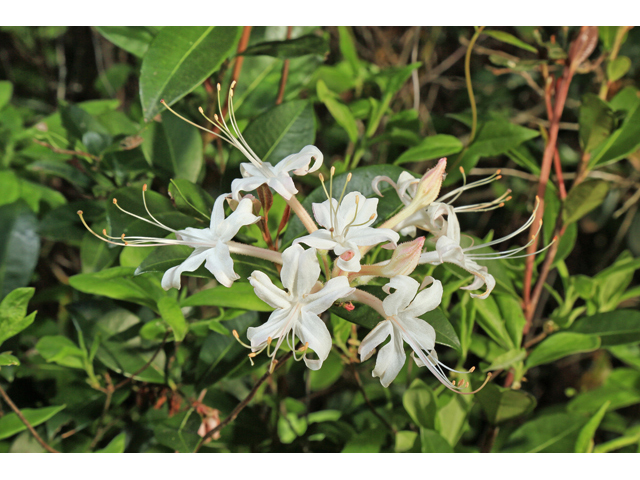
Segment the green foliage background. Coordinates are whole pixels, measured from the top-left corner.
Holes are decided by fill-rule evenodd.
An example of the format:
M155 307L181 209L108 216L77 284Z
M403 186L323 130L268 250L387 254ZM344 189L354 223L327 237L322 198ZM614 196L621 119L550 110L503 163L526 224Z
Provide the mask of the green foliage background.
M450 157L446 189L460 180L459 165L473 180L503 168L503 178L483 191L464 193L459 205L495 198L510 189L513 198L500 210L462 216L463 229L481 239L502 236L518 228L530 215L549 131L545 91L569 63L580 28L487 28L481 32L468 27L374 28L267 27L251 29L240 69L237 53L248 31L240 27L4 27L0 29L0 298L0 385L45 442L62 452L281 452L636 452L640 447L640 314L637 310L640 243L639 183L640 175L640 30L621 27L599 27L590 52L577 63L560 124L558 154L568 195L564 198L555 172L546 188L543 243L551 242L557 224L564 229L528 335L522 308L524 259L502 260L487 264L499 284L486 301L457 290L470 282L464 271L444 266L434 272L446 287L441 309L427 319L436 327L440 358L450 364L494 373L494 379L475 396L456 396L409 361L388 390L370 375L373 360L359 364L356 345L378 321L363 306L350 313L336 306L326 316L335 347L320 371L313 372L289 360L263 384L246 408L208 444L197 433L204 419L226 419L266 371L266 358L258 356L254 367L230 332L264 322L271 309L256 297L246 278L256 267L278 279L274 265L235 258L236 271L244 278L227 291L203 268L183 280L183 289L165 292L160 285L161 273L188 257L190 248L125 249L99 241L84 228L75 212L81 209L94 231L156 236L162 232L115 209L112 199L134 213L144 213L140 189L147 183L149 211L170 227L205 226L214 201L238 175L242 156L165 111L161 98L194 122L206 125L196 108L202 106L210 117L217 110L216 82L225 93L232 80L238 80L233 104L246 140L263 160L275 162L311 143L325 154L324 177L332 164L339 174L353 172L351 188L372 196L370 181L376 174L397 178L402 166L420 175L441 156ZM0 452L44 450L5 402L0 413ZM323 198L316 176L297 177L305 206ZM269 213L269 227L274 238L286 204L277 196ZM280 239L285 247L304 230L293 217ZM399 206L388 194L380 200L380 220ZM258 226L251 227L243 240L267 246ZM482 373L463 377L479 387ZM476 119L470 106L469 83L473 89ZM547 253L535 257L538 268Z

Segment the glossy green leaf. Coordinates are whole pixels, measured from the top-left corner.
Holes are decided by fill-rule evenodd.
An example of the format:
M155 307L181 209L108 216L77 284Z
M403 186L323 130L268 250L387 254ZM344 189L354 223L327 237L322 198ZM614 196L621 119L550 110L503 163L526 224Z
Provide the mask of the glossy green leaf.
M315 139L315 128L312 104L304 100L295 100L275 106L252 120L242 133L248 144L260 159L274 165L289 155L297 153L305 146L313 143ZM230 153L230 163L233 159L237 163L241 161L246 163L247 160L239 151L235 150Z
M494 30L484 30L482 33L502 42L524 49L533 53L537 53L537 49L514 36L508 33L502 31Z
M476 321L492 339L505 348L510 349L514 348L515 344L506 328L505 322L502 314L496 302L492 296L485 299L474 298L473 301L477 312Z
M0 224L2 228L0 232L0 298L4 297L13 290L28 285L38 260L40 248L40 241L37 231L38 222L35 216L22 200L10 204L0 206Z
M177 301L170 297L163 297L158 303L158 309L160 314L163 319L171 328L176 342L181 342L185 337L189 327Z
M618 80L624 76L629 70L631 66L631 61L629 57L623 56L619 56L613 60L608 63L606 68L609 81L614 82Z
M181 307L192 306L214 306L228 308L239 308L256 311L271 311L274 309L265 303L255 295L253 287L248 283L234 282L230 288L220 285L216 287L203 290L188 297L181 302Z
M306 55L320 55L324 56L329 50L329 44L327 39L323 37L315 35L305 35L300 37L288 40L278 41L261 42L248 47L241 55L246 56L265 55L284 59L288 59Z
M34 427L39 425L45 422L51 418L56 414L66 408L66 405L61 405L35 409L28 408L21 409L21 411L26 420ZM12 412L13 413L5 413L0 419L0 440L7 438L27 429L24 423L18 418L16 414Z
M629 310L622 309L616 311L601 313L591 316L578 319L572 326L570 331L600 337L602 341L602 346L609 346L636 343L640 341L640 312L633 310Z
M124 453L125 449L126 441L126 433L122 432L112 439L106 447L102 449L96 451L95 453Z
M430 387L426 385L421 379L415 379L412 383L409 389L405 391L402 401L405 409L415 424L423 428L432 429L435 427L435 422L437 410L436 398Z
M602 204L609 191L609 183L603 180L586 180L570 190L564 203L563 216L565 224L573 223L577 221L588 213Z
M318 80L316 87L317 94L321 102L323 102L335 120L347 133L351 142L354 143L358 140L358 129L356 121L348 107L340 101L337 95L330 91L322 80Z
M521 390L514 390L498 386L493 382L489 382L486 386L479 391L475 396L486 415L488 420L493 424L498 424L531 413L534 409L537 403L535 397L529 393Z
M552 362L573 354L594 351L600 347L600 339L596 336L570 332L559 332L547 338L533 349L524 364L528 368Z
M613 46L617 32L619 27L617 26L598 26L599 37L604 47L609 52Z
M5 366L18 366L21 364L20 363L19 359L9 353L5 352L4 353L0 353L0 367Z
M607 401L611 402L609 411L612 411L640 403L640 372L636 370L628 368L617 368L608 376L604 384L597 388L580 394L570 401L567 408L569 412L582 413L595 413Z
M84 352L72 341L68 338L62 335L46 336L41 338L36 345L36 349L42 356L48 362L72 368L84 369Z
M13 92L13 84L8 81L4 80L0 82L0 110L6 105L10 102Z
M203 164L203 155L202 142L199 130L168 111L164 111L161 115L161 121L152 123L142 134L144 141L142 145L142 150L148 162L165 179L174 178L185 179L195 183Z
M163 28L154 38L143 58L140 76L140 96L145 120L151 120L160 110L160 100L164 99L168 105L172 105L194 89L219 68L223 61L233 53L239 40L241 31L239 27L174 26Z
M158 349L159 344L155 344L143 347L140 337L133 337L127 340L116 339L104 341L98 350L97 357L105 366L127 377L133 377L137 380L146 382L164 384L165 380L164 372L166 360L165 354L163 350L160 351L148 367L141 371L151 360Z
M134 27L120 26L103 26L99 27L95 27L97 31L111 42L126 51L138 57L143 57L158 31L162 27L132 26Z
M99 271L110 266L115 260L120 252L120 249L114 248L106 242L99 239L89 232L86 232L83 238L80 250L80 256L82 267L82 273L91 273ZM93 227L98 231L102 229Z
M200 186L185 179L172 179L169 188L169 194L174 201L178 210L187 215L195 216L204 222L203 227L209 224L214 203L214 198Z
M166 272L168 269L180 264L193 252L193 249L185 245L170 245L166 246L161 246L154 249L150 253L135 270L135 275L138 275L150 272Z
M573 415L565 413L555 413L539 417L526 423L511 434L501 452L518 453L536 453L540 452L569 453L573 452L575 444L581 428L585 425L586 421L582 416Z
M36 312L26 316L27 309L29 300L34 296L35 288L17 288L6 295L0 304L0 344L27 328L34 321Z
M197 432L202 421L201 417L192 409L186 409L168 418L166 408L159 411L150 409L145 419L145 423L149 425L153 432L153 436L157 442L168 447L173 451L184 453L191 453L202 439Z
M424 453L453 453L453 450L450 445L442 436L432 429L426 428L420 428L421 451Z
M394 164L398 165L411 162L417 162L435 159L452 155L461 151L463 147L462 142L454 136L441 134L437 134L425 138L417 145L407 150L395 160Z
M575 447L575 453L589 453L593 450L594 442L593 438L607 410L610 405L610 401L606 401L601 407L580 431Z
M581 147L584 152L591 152L605 140L614 128L615 120L612 108L604 101L594 94L588 93L582 99L579 115L579 129L580 143Z
M374 429L368 429L361 432L356 435L349 440L343 449L341 453L379 453L386 439L387 433L384 429L378 428Z
M418 436L418 433L413 431L406 430L397 432L395 439L395 453L401 453L410 451L414 446L416 440Z
M597 165L604 165L615 162L626 157L640 148L640 105L637 101L630 103L631 107L623 108L627 113L620 127L612 132L607 139L592 152L591 158L589 163L590 169ZM629 91L625 89L617 95L626 95ZM616 96L610 103L614 105L621 102L616 101Z

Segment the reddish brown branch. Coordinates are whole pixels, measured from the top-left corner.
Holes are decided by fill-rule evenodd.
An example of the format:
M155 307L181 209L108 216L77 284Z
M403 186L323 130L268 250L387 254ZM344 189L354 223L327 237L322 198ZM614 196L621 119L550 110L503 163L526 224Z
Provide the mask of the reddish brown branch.
M283 66L280 83L277 98L275 103L278 105L282 103L284 96L285 88L287 80L289 70L289 66L290 60L285 58ZM286 37L288 41L291 37L292 31L292 26L288 26L287 29L287 35Z
M14 412L41 446L51 453L61 453L47 444L39 435L33 427L24 416L20 410L13 402L2 387L0 387L0 394L3 398L7 404Z

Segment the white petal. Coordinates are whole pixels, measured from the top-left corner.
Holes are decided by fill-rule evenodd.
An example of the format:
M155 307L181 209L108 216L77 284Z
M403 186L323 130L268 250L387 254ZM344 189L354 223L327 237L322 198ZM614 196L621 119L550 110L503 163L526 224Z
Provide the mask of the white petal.
M257 296L272 307L282 309L289 308L291 304L290 300L290 296L280 289L276 287L268 276L264 273L260 271L254 271L249 278L249 280Z
M398 331L394 327L391 337L391 341L379 350L376 360L376 364L371 376L380 377L381 384L386 388L397 376L405 362L406 356L403 347L403 341L401 336Z
M343 276L330 279L321 290L313 294L307 296L304 300L303 311L311 312L318 315L330 308L334 302L351 294L355 289L350 287L348 279Z
M302 237L295 240L294 239L294 243L303 243L309 246L319 250L332 250L338 244L332 237L330 232L326 230L322 229L321 230L317 230L311 234Z
M227 194L222 194L216 198L212 211L210 223L210 228L214 231L216 231L218 226L225 220L224 208L224 204L225 200Z
M360 227L353 227L355 228L350 228L345 239L359 246L372 246L384 242L390 241L397 245L400 237L398 233L390 229L382 228Z
M268 179L267 184L272 188L285 199L288 200L299 191L296 188L292 178L287 174L280 174L276 177L272 177Z
M395 289L395 291L387 296L383 301L383 309L388 316L396 315L407 308L415 296L420 285L417 281L410 277L401 275L397 275L391 279L389 283L383 287L383 292L390 293L390 289Z
M441 282L438 280L434 280L432 285L419 293L411 303L409 307L404 310L404 314L416 318L421 316L426 312L434 310L442 302L443 288Z
M330 334L324 322L316 315L303 310L301 313L301 320L295 324L295 334L301 341L304 344L308 343L310 348L317 354L319 360L305 359L305 362L310 369L315 370L319 369L330 353L332 342Z
M299 153L290 155L283 159L274 167L278 174L294 170L294 174L299 175L303 175L316 170L322 165L323 159L323 155L318 148L312 145L306 145ZM315 162L312 168L308 168L313 158Z
M310 292L315 285L320 275L320 268L315 249L304 250L301 245L297 244L288 248L282 253L283 265L280 276L284 287L295 297L299 297Z
M330 204L330 200L327 200L322 203L313 203L312 208L314 216L319 225L323 227L328 230L333 227L333 221L331 213L331 203L333 206L334 211L336 211L338 206L337 201L338 200L332 199Z
M181 285L180 278L181 273L186 271L191 272L197 269L205 260L210 248L196 248L187 259L186 259L179 265L168 269L163 276L161 283L162 287L166 290L173 288L179 289Z
M204 267L211 272L219 283L227 287L231 287L232 283L241 277L235 273L233 267L233 261L230 255L229 247L224 243L220 242L215 248L209 249Z
M398 315L398 322L402 331L402 335L406 342L418 353L420 349L428 351L434 348L436 335L434 328L424 320L406 315Z
M378 323L366 336L362 341L358 349L358 354L359 352L361 362L363 362L370 358L377 346L384 342L387 337L392 334L393 328L389 320L385 320Z
M247 331L247 337L250 342L253 349L257 350L266 343L269 337L275 339L286 335L290 329L283 330L291 312L290 308L285 309L280 309L273 311L267 322L258 327L249 327Z
M351 251L354 255L348 260L344 260L341 255L337 260L337 266L342 270L346 272L359 272L361 269L360 261L361 259L361 254L359 249L356 247L346 251ZM342 255L344 248L336 248L336 254ZM339 250L342 253L338 253Z
M240 191L250 191L254 190L262 184L267 182L267 179L264 177L249 177L247 178L237 178L233 180L231 185L232 193L232 198L236 200L240 200Z
M243 226L251 225L259 221L261 218L253 214L253 204L250 198L243 198L239 203L235 211L230 214L224 221L218 224L216 232L219 237L219 241L225 243L231 240Z

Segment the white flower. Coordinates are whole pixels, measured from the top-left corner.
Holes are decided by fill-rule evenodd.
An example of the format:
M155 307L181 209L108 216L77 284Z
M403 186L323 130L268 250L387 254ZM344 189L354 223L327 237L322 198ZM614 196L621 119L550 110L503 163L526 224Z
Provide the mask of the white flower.
M419 264L440 265L445 262L457 265L472 274L475 278L472 284L461 288L467 290L474 290L486 285L486 291L482 294L470 294L475 298L486 299L496 285L494 277L488 273L487 267L477 263L476 260L494 260L504 258L520 258L517 254L528 247L534 240L537 235L537 232L526 245L499 253L472 253L476 250L501 243L517 235L525 230L533 223L539 202L536 196L536 206L531 216L526 223L517 230L506 236L486 243L464 248L461 245L461 238L460 227L453 207L444 204L440 211L447 213L447 220L443 224L446 228L446 233L440 235L436 242L435 251L425 252L420 256ZM542 224L540 223L538 229L538 233Z
M234 146L248 159L250 163L241 163L240 168L243 178L232 180L232 199L239 200L241 191L251 191L265 183L288 201L297 191L289 172L302 176L319 169L323 161L323 156L317 147L310 145L305 146L299 153L290 155L283 159L275 166L261 160L250 147L240 132L235 116L233 104L233 89L235 85L235 80L229 90L228 104L229 108L229 126L223 116L214 115L213 121L205 115L203 109L199 108L200 113L220 131L218 133L200 126L176 113L164 101L160 102L170 111L180 118L194 126L224 140ZM222 113L220 105L220 84L217 84L219 109ZM313 158L315 160L313 167L309 167Z
M509 200L510 189L494 201L477 204L455 207L449 206L463 191L485 185L501 178L499 169L494 175L472 183L464 185L438 198L424 208L419 209L396 224L394 229L404 235L416 236L416 227L432 233L437 239L447 231L447 222L443 216L451 211L458 212L485 211L501 207L504 201ZM392 186L405 206L409 206L419 194L419 187L423 179L417 178L405 171L398 178L397 183L387 176L376 176L372 182L372 188L378 195L382 196L378 186L382 182L386 182ZM430 170L426 175L439 168L443 169L446 164L445 159L441 159L437 167Z
M318 315L327 310L337 300L348 295L354 291L345 276L330 279L323 287L318 281L321 272L315 249L304 250L301 245L294 245L283 251L283 266L281 272L282 283L287 291L282 290L275 286L267 275L260 271L254 271L249 278L257 296L275 309L266 323L258 327L249 327L246 337L250 340L253 353L269 348L272 340L279 339L271 355L274 364L276 352L285 339L291 350L295 349L296 337L303 343L304 359L307 366L313 370L319 369L329 354L332 343L328 329ZM306 358L308 349L312 350L319 356L317 360Z
M297 191L289 172L301 176L318 169L323 161L323 156L317 147L310 145L305 146L299 153L290 155L280 161L277 165L273 166L269 163L261 161L248 146L238 131L235 145L252 163L241 163L240 168L243 179L234 179L231 186L233 198L238 199L240 191L251 191L265 183L288 201ZM316 159L313 167L309 168L312 159ZM240 144L238 139L245 145Z
M250 225L256 223L260 218L252 213L253 206L251 199L244 199L240 201L235 211L225 219L223 207L226 195L221 195L216 199L213 209L209 228L201 229L189 227L183 230L175 231L176 238L181 244L186 245L195 249L187 259L179 265L171 268L164 273L162 280L162 286L166 291L172 287L180 289L180 275L184 272L191 272L195 270L204 262L205 268L211 272L219 283L227 287L240 277L234 271L228 243L233 239L242 226Z
M399 239L399 235L391 229L370 227L377 217L377 209L378 199L368 199L358 192L350 192L339 202L332 198L327 200L321 204L313 203L313 211L316 221L325 229L319 229L309 235L296 239L294 243L301 242L320 250L333 250L338 257L337 266L342 270L348 272L360 272L360 265L361 253L359 247L370 246L389 241L395 245Z
M384 342L387 337L391 336L390 341L378 351L375 367L372 373L373 377L380 377L381 384L386 388L394 380L405 363L406 355L403 346L403 339L423 361L431 368L428 357L434 349L436 336L434 328L419 317L425 313L434 309L441 303L443 291L441 282L437 280L428 288L417 294L419 286L418 282L410 277L404 276L396 276L382 289L389 294L383 301L382 306L387 318L376 326L363 340L358 351L363 362L371 357L377 346ZM396 289L394 293L390 293L390 288ZM439 381L443 381L437 373Z

